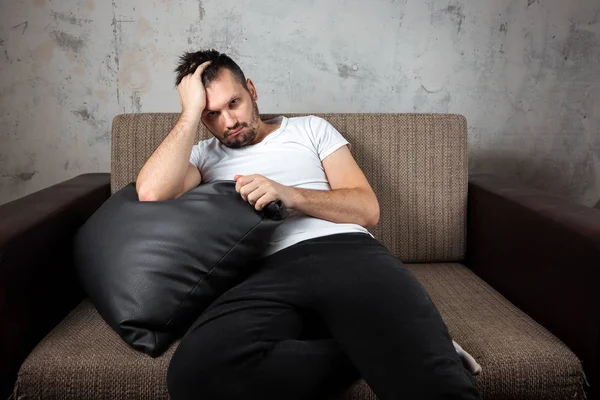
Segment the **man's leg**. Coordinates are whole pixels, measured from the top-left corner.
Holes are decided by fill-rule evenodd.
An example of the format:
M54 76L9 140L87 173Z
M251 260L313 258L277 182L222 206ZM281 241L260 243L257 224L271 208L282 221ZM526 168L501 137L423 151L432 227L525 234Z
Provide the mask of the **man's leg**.
M279 271L289 275L295 273L304 276L305 290L311 294L313 303L308 306L318 311L337 341L380 400L405 398L432 399L480 399L479 394L469 373L464 367L454 347L446 326L430 297L411 272L379 242L365 234L341 234L312 239L291 248L288 252L284 249L279 256L294 260L297 266L289 265Z
M310 315L302 313L288 304L275 300L278 296L277 282L266 277L268 297L260 295L266 287L253 286L257 276L252 276L217 299L199 318L183 337L170 362L167 377L169 395L172 400L199 399L221 400L232 399L318 399L330 392L348 385L359 377L356 370L335 341L329 336L321 334L323 330L312 324ZM252 298L247 298L246 293L252 293Z

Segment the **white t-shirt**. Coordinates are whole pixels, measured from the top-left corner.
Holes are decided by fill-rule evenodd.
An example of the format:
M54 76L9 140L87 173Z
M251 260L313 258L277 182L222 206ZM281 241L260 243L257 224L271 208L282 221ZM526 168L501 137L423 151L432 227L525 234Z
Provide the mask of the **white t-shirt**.
M222 145L220 141L214 137L200 142L192 148L190 162L198 167L202 176L202 182L207 183L223 180L233 180L235 175L245 175L260 174L283 185L305 189L324 190L331 190L322 163L324 159L342 146L350 144L330 123L319 117L313 116L289 118L280 116L281 124L279 128L268 135L259 143L235 149ZM289 216L275 231L267 249L263 256L267 256L301 241L317 237L340 233L355 232L370 234L367 229L357 224L347 223L336 223L310 216L288 208Z

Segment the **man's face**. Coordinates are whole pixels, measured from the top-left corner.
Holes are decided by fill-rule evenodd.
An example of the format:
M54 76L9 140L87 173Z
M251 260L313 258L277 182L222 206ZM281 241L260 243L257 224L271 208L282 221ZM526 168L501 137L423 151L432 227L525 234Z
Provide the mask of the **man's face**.
M216 79L210 83L206 89L207 103L201 119L205 125L220 142L231 148L239 148L252 143L258 133L260 117L256 101L256 92L252 82L248 80L248 90L239 82L235 78L228 69L222 69Z

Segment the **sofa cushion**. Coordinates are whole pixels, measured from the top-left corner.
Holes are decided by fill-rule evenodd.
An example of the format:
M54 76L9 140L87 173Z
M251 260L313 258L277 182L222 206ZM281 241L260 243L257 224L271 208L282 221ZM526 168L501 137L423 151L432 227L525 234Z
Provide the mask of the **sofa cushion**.
M453 338L483 366L482 374L474 377L483 399L546 399L583 398L583 372L579 360L561 341L526 315L460 263L407 265L428 291L442 315ZM127 346L104 322L87 298L61 322L32 352L21 367L14 393L16 400L49 399L113 399L127 394L130 398L147 399L167 399L166 375L169 361L180 340L176 340L161 357L152 358ZM335 400L376 400L375 396L364 381L358 380Z
M285 220L287 212L281 201L273 202L258 212L235 191L235 181L222 181L199 185L174 200L151 202L139 202L134 183L129 184L109 198L77 232L74 243L74 257L77 275L85 291L104 320L132 347L155 357L161 354L173 340L182 335L206 307L220 295L250 273L255 260L261 256L275 227Z

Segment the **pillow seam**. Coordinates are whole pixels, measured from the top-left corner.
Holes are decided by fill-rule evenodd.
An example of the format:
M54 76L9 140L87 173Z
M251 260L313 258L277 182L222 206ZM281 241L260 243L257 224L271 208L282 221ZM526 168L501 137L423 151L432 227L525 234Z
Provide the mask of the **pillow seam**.
M232 252L235 247L256 229L256 227L265 219L261 217L261 220L253 227L240 239L235 243L235 245L230 248L230 250L225 253L212 267L207 273L200 278L194 286L188 293L184 299L179 304L165 325L165 328L167 328L179 310L183 303L185 303L192 293L204 280L207 277L214 271L216 267L228 254Z

